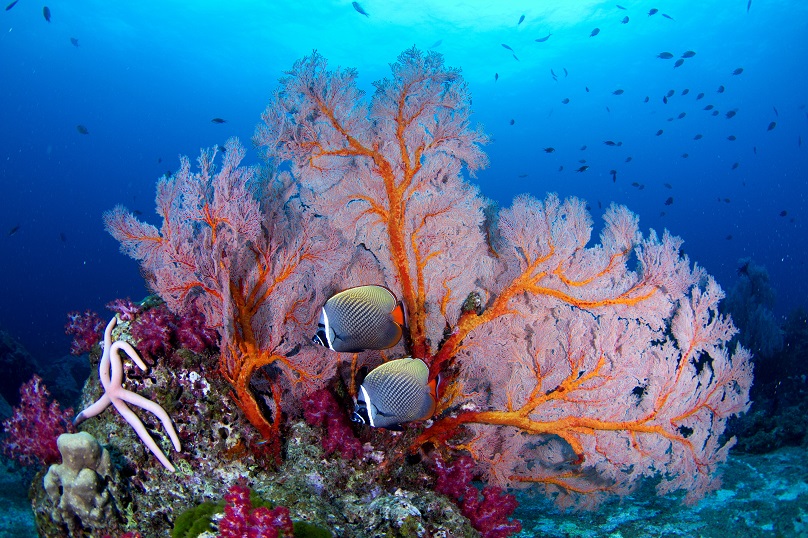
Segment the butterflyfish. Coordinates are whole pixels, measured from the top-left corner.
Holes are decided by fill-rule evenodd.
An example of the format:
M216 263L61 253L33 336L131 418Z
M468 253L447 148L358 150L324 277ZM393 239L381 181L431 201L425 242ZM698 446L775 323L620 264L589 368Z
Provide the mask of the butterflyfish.
M336 294L327 300L321 311L317 331L312 340L315 343L339 352L357 352L370 349L379 350L392 347L401 339L405 320L405 314L403 306L389 289L375 285L366 285L347 289Z
M370 372L361 384L354 412L350 420L354 422L392 430L401 430L402 423L427 420L434 415L437 403L437 378L429 381L429 367L421 360L408 357L387 362L377 367Z

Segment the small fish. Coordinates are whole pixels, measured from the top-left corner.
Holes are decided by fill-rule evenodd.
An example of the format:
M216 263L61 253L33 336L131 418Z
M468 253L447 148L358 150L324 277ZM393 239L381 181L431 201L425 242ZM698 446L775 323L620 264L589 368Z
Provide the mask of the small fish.
M589 88L587 87L589 86L585 86L585 90L588 94L590 92Z
M798 135L798 147L801 147L802 143L801 135Z
M774 106L772 107L775 114L775 115L779 117L779 114L777 108Z
M79 124L80 125L76 125L76 128L79 133L83 135L85 135L89 134L89 132L87 128L83 125Z
M434 44L429 47L430 49L434 49L438 47L442 44L442 40L437 40Z
M358 2L355 1L351 3L356 12L363 15L367 17L369 17L369 15L362 7Z
M628 163L632 161L633 157L630 156L626 158L625 162Z
M668 91L666 95L669 99L671 97L675 94L675 90L672 89Z
M558 76L553 72L555 71L551 68L550 67L550 72L553 78L555 79Z
M680 58L674 64L674 68L677 68L684 64L685 60Z
M672 185L669 183L663 183L663 185L665 188L672 189Z
M17 233L19 230L21 226L22 225L14 225L9 231L7 235L10 236L11 236Z
M672 53L668 52L662 52L657 55L657 58L664 59L672 59L674 55Z
M687 50L689 51L685 51L681 56L681 58L691 58L696 55L696 52L691 50Z
M564 72L565 76L566 79L568 76L568 70L566 68L562 68Z
M729 110L725 115L727 119L731 119L732 118L737 114L736 110Z
M47 22L51 22L51 12L49 8L50 7L44 6L43 9L43 16Z
M211 119L211 122L217 124L221 124L226 123L227 120L218 117Z
M732 164L731 169L731 170L735 170L739 167L739 163L737 162L736 162Z
M662 135L664 131L661 129L656 132L656 136L658 136Z
M622 24L627 24L629 21L630 20L628 16L625 16L621 21Z
M70 37L70 41L75 47L79 47L79 43L78 39L74 37Z
M715 105L709 104L703 108L703 110L708 111L713 109Z
M548 35L542 38L535 39L536 42L545 42L550 38L552 34L550 33L548 33Z
M729 135L726 140L733 141L737 140L737 137L734 135Z
M688 153L683 153L681 156L681 157L686 159L687 157L688 159L689 155Z
M756 146L753 146L753 152L756 156L757 154L757 150Z
M744 70L742 67L737 67L732 73L732 75L738 75L742 74Z
M584 146L581 146L580 150L583 151L585 151L587 149L587 145L582 145Z
M786 210L782 210L779 214L779 216L784 217L788 214Z
M66 243L67 241L67 237L65 233L64 232L60 232L59 235L61 242Z
M670 20L674 20L672 16L668 15L669 14L662 13L661 16Z
M747 7L747 13L748 13L751 7L752 0L748 0Z
M632 182L631 186L635 187L639 187L641 185L637 182Z
M587 162L586 159L581 159L577 161L581 164L585 164Z
M672 117L668 117L666 121L670 122L674 121L674 118Z
M519 178L524 178L528 177L528 174L524 173L523 174L519 174L518 177Z
M644 100L645 103L648 103L650 99L649 96L646 96Z
M570 99L569 98L565 98L560 101L564 104L568 104L570 101Z
M657 13L659 9L653 8L649 10L648 15L649 16L651 16Z
M678 115L678 119L684 119L682 118L686 117L686 112L682 112Z
M405 314L403 306L389 289L374 285L366 285L346 289L329 298L322 308L316 333L312 339L313 343L318 344L338 352L355 352L371 349L379 350L392 347L401 339L405 322Z
M667 104L668 103L668 99L667 96L663 96L662 100L664 104Z
M553 153L555 150L555 148L551 147L547 147L543 150L547 153Z
M622 10L626 10L626 8L620 5L616 5L617 8Z
M563 171L564 168L563 165L560 165L558 170L559 172Z
M614 95L621 95L625 92L624 91L623 89L618 89L614 91L611 93Z
M665 200L664 204L667 206L668 206L672 205L674 201L673 197L669 197Z
M584 165L577 169L576 172L583 172L587 171L590 167L588 165Z
M14 0L14 1L7 5L5 9L7 11L8 11L14 7L18 2L20 0Z
M495 72L494 79L495 77L495 82L498 81L499 76L498 73Z
M615 170L610 170L610 172L609 172L612 176L613 183L616 183L617 171Z
M725 239L728 240L732 240L733 236L730 234L731 235L727 235ZM751 4L751 0L750 0L750 2Z
M699 140L703 138L703 135L701 134L696 134L693 139L694 140Z
M698 100L702 99L705 95L703 92L701 92L696 96L696 100Z
M518 57L514 54L512 54L513 58L517 61L520 61Z
M517 25L519 25L525 20L525 16L526 15L522 14L519 19Z
M608 113L612 112L610 111L610 107L608 106L605 107L607 112Z
M514 52L512 48L506 44L502 43L504 44L501 44L502 47L512 52Z
M421 360L408 357L386 362L372 370L361 384L354 411L351 417L352 422L393 430L402 430L401 424L414 421L422 421L431 418L435 411L437 402L437 387L439 379L429 380L429 367Z
M773 121L768 125L767 130L767 131L771 131L772 130L776 127L776 122Z
M689 93L689 89L686 88L682 90L681 95L683 96L688 94Z
M510 125L514 125L515 121L514 119L511 119L509 122Z
M717 93L723 93L725 91L725 87L722 85L720 85L717 90Z
M609 140L605 141L604 140L604 144L608 146L614 146L618 145L613 141Z
M600 30L599 28L595 28L591 31L590 36L591 37L593 37L599 34Z
M713 110L711 114L713 116L718 116L720 112L717 110Z

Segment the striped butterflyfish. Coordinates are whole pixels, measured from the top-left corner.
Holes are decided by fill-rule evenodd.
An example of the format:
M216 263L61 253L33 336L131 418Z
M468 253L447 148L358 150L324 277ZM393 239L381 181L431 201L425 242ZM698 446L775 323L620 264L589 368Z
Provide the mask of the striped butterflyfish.
M389 289L375 285L366 285L347 289L336 294L327 300L321 311L317 332L313 338L313 342L338 352L357 352L365 350L378 350L390 348L400 341L405 323L405 315L403 306Z
M392 430L401 430L401 423L426 420L434 416L437 400L437 378L429 381L429 368L422 360L409 357L385 362L371 371L361 384L354 411L351 419L355 422Z

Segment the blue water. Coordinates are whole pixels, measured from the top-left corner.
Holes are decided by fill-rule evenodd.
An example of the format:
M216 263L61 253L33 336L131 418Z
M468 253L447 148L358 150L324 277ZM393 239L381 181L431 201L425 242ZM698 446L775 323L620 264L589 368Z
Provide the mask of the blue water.
M442 52L449 66L460 67L474 97L475 118L493 139L486 148L491 164L473 179L487 196L505 206L521 191L543 197L548 190L588 200L595 216L612 201L625 204L640 215L642 228L668 229L685 239L685 251L730 289L741 257L750 257L767 268L778 293L776 313L781 316L806 302L806 183L808 179L807 3L754 0L747 13L747 0L652 2L605 2L560 0L537 2L361 1L368 17L356 12L348 1L136 2L48 2L52 21L43 18L43 4L23 0L0 16L0 303L0 326L14 334L39 360L56 360L68 351L69 339L61 333L67 310L95 309L105 316L103 304L117 297L141 298L147 293L135 262L119 253L117 243L103 231L101 214L120 202L156 223L153 205L155 182L162 173L178 168L178 154L197 156L199 150L238 136L247 144L278 78L299 58L316 49L335 65L358 68L361 86L372 94L372 82L389 74L389 63L411 45ZM674 62L688 49L697 53L675 69ZM701 109L710 103L721 113L717 116ZM660 52L672 52L673 59L657 59Z

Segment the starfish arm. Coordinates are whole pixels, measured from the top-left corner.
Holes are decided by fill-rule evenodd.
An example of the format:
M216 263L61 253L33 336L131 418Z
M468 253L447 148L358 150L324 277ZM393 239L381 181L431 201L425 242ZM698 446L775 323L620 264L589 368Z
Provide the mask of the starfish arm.
M158 417L162 423L173 444L176 451L181 451L181 444L168 414L160 405L142 396L127 390L123 389L116 396L126 402L142 408L152 413Z
M95 402L79 413L75 418L73 422L74 426L79 424L89 418L96 416L105 410L111 403L109 396L105 393Z
M150 435L143 424L134 412L128 408L122 399L115 398L111 401L115 407L123 417L133 428L143 442L152 452L166 469L175 473L175 468L168 459Z
M141 370L147 371L147 366L143 360L142 360L137 352L128 342L122 341L117 341L114 345L116 346L115 351L122 349L141 369Z

